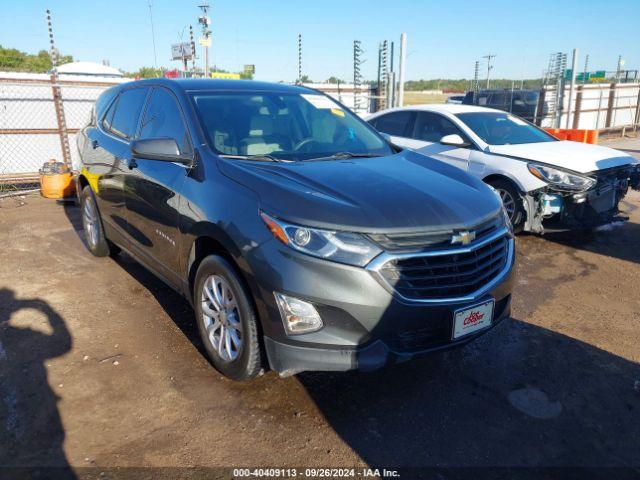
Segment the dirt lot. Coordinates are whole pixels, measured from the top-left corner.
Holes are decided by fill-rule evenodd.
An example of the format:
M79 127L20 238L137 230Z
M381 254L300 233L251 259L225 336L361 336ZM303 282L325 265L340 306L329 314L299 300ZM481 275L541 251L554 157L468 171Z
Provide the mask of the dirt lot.
M78 208L33 196L0 201L0 466L72 466L79 475L113 467L255 466L296 467L304 466L447 467L455 466L640 467L640 192L631 193L624 205L632 221L600 230L589 242L570 236L518 237L518 280L514 295L513 318L463 349L368 374L308 373L282 380L271 372L249 383L238 384L221 378L203 357L189 306L179 297L125 255L116 260L93 258L82 245Z

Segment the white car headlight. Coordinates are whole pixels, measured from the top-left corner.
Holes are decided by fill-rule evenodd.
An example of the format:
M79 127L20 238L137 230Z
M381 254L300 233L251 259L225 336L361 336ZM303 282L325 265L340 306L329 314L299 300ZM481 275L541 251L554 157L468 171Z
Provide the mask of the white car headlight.
M261 212L261 217L275 238L292 248L309 255L337 262L361 267L366 265L383 251L377 245L360 234L347 232L324 230L290 224Z
M531 173L538 178L553 185L563 189L582 191L591 188L596 182L594 179L547 166L536 164L528 164L528 168Z

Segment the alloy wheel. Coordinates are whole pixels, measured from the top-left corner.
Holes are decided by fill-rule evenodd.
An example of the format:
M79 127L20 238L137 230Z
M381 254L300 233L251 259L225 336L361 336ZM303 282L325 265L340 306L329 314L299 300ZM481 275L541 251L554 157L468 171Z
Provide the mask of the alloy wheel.
M201 298L204 325L207 335L207 340L223 362L233 362L241 352L243 340L242 323L240 313L234 292L225 278L219 275L211 275L205 279L202 289Z
M92 200L89 198L85 198L83 212L83 218L84 228L87 235L87 239L91 246L94 247L98 244L99 238L99 229L98 216Z
M497 189L498 192L502 200L504 207L508 214L511 221L512 221L516 211L516 204L514 199L511 194L507 190L501 189Z

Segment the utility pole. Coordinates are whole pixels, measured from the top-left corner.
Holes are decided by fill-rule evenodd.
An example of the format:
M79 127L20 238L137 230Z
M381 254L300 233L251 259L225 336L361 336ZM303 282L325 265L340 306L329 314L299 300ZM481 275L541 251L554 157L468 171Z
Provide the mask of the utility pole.
M206 0L203 4L198 6L201 10L202 14L199 18L199 22L202 26L203 41L204 45L205 59L205 77L209 78L209 47L211 43L211 30L209 29L210 21L211 23L208 13L210 6Z
M151 29L152 35L152 39L154 58L154 68L157 69L157 56L156 49L155 36L154 25L152 9L152 0L149 0L148 4L149 10Z
M302 84L302 35L298 33L298 39L297 43L298 51L298 71L297 84L300 85Z
M624 61L622 55L619 55L618 58L616 74L616 80L619 82L622 74L622 68L625 62Z
M574 47L572 57L572 65L570 86L567 111L566 128L569 129L572 110L572 104L575 87L578 50Z
M588 72L589 58L589 54L586 54L585 59L584 69L583 74L583 84L586 84L588 80Z
M479 89L479 70L480 62L476 60L475 62L474 73L474 80L472 90L476 93Z
M189 28L190 38L191 47L192 59L192 76L196 75L195 74L196 64L196 54L194 38L193 33L193 28L190 24Z
M397 103L398 107L402 107L404 103L404 87L405 79L406 57L407 41L407 37L406 33L402 33L400 43L399 70L398 94Z
M489 54L482 57L487 59L487 73L486 84L486 88L489 89L490 83L490 73L493 67L492 68L491 61L493 57L494 59L497 55L493 54Z

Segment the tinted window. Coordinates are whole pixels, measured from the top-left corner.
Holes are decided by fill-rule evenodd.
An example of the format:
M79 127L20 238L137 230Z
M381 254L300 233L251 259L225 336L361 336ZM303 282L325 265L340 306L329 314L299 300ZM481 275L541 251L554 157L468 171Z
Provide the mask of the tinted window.
M495 107L502 108L507 105L506 99L507 100L506 96L504 92L497 92L492 94L491 95L489 102L490 105Z
M429 112L418 112L416 118L413 138L424 141L438 143L442 137L447 135L456 134L463 136L462 133L452 122L441 115Z
M195 93L193 97L199 119L212 147L218 152L228 155L257 156L266 155L289 160L304 160L330 157L338 153L349 153L368 156L385 156L393 153L385 141L367 124L325 95L311 93L299 94L276 92L250 92L208 93Z
M113 89L109 89L100 95L97 100L92 111L91 118L91 123L94 124L96 123L96 119L102 118L106 108L110 105L116 93Z
M383 115L375 119L375 125L377 130L390 135L404 137L408 137L413 127L413 120L415 113L410 111L399 111Z
M191 146L181 110L174 95L164 88L155 88L152 92L148 106L145 113L141 128L140 135L140 139L151 138L174 138L178 144L181 153L186 153L191 151Z
M110 124L108 128L112 132L117 135L127 139L132 138L135 132L139 116L145 100L147 92L147 88L135 88L122 92L115 107L115 112L111 121L109 121L109 112L105 120Z
M111 130L111 125L116 107L118 102L117 98L110 106L102 121L103 128L106 130Z
M464 123L489 145L502 145L546 142L555 141L555 138L527 122L513 115L500 112L481 112L476 113L463 113L455 115Z

